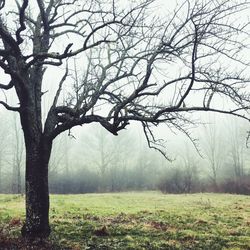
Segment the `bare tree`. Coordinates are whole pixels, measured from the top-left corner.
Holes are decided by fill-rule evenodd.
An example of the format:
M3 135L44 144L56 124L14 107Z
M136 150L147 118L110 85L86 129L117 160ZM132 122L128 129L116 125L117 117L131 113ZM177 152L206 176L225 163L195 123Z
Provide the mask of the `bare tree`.
M209 165L209 169L210 171L209 176L215 189L217 189L218 181L218 173L222 166L223 162L224 159L225 161L225 147L223 151L223 138L221 138L219 129L216 126L216 121L214 116L212 120L209 116L209 124L206 124L204 128L203 139L203 146L204 152Z
M12 158L13 156L13 161L12 166L13 164L12 181L12 192L15 193L22 194L21 172L23 164L24 152L23 138L21 136L21 129L19 128L19 124L17 124L17 117L15 116L13 116L14 133L13 136L13 151Z
M104 192L108 191L108 176L110 172L112 167L116 163L115 158L116 160L116 148L114 143L109 136L109 134L99 126L94 126L94 133L88 133L83 135L82 138L83 143L81 145L81 154L86 163L93 169L97 170L98 174L100 178L100 182L99 191ZM122 148L118 149L121 153ZM82 151L82 147L83 148L85 152Z
M138 150L137 143L139 139L135 131L124 131L119 138L113 137L112 140L112 148L113 160L110 167L109 172L109 182L110 187L109 190L113 192L113 191L117 191L126 190L128 187L130 182L129 173L131 170L131 166L133 166L136 159L136 154L137 156Z
M185 192L188 193L192 192L197 191L197 187L199 184L199 176L197 159L195 159L195 157L190 151L188 147L188 145L186 145L186 150L185 154L180 158L182 158L183 166L182 171L184 176L183 180L184 182Z
M244 76L250 66L243 55L248 48L248 26L238 17L249 10L249 3L243 0L235 1L186 0L171 14L166 15L166 21L161 21L162 17L157 18L151 7L155 0L131 1L123 9L121 1L43 0L30 1L26 0L13 2L0 0L0 65L2 73L9 77L9 83L0 83L0 87L5 93L14 89L18 99L18 105L12 104L3 98L0 102L7 110L18 112L23 131L26 152L26 221L21 234L28 237L46 237L50 233L49 216L48 163L50 158L53 140L62 132L76 126L96 122L115 135L132 121L137 121L142 124L149 146L161 150L160 143L153 137L152 126L164 123L185 132L185 124L189 122L186 112L199 111L211 111L230 114L245 118L243 110L249 107L249 98L245 91L246 80ZM42 101L48 88L52 93L57 82L57 88L49 110L46 116L42 117ZM50 67L66 68L61 80L54 79ZM71 74L74 69L72 58L76 58L77 69L82 73L76 78ZM223 101L231 102L230 108L225 108ZM66 93L62 101L61 92Z
M244 134L242 137L242 131L240 131L240 123L235 120L231 120L231 124L228 126L230 134L230 139L228 143L229 147L229 158L231 162L234 178L240 178L244 176L244 172L245 152L245 145Z
M1 126L0 135L0 192L2 192L2 185L3 169L4 164L6 159L5 159L7 143L8 139L8 135L6 127L6 123L0 122L0 128Z

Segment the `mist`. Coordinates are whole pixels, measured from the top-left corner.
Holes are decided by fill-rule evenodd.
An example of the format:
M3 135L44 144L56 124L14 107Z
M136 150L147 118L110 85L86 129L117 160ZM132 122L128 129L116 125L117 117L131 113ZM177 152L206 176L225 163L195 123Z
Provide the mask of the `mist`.
M88 125L65 132L55 140L49 167L49 180L51 193L69 194L74 193L113 192L159 190L165 193L221 192L249 194L249 176L250 172L249 165L248 130L248 123L244 120L226 115L222 116L211 113L207 115L201 115L196 119L197 123L188 128L189 139L186 134L171 130L166 126L157 127L157 136L163 140L167 153L168 160L158 151L149 148L142 129L137 123L131 124L130 128L120 132L118 136L113 136L97 124L93 125ZM1 121L0 174L0 193L24 193L24 171L25 155L22 132L16 115L1 110L1 115L5 120Z

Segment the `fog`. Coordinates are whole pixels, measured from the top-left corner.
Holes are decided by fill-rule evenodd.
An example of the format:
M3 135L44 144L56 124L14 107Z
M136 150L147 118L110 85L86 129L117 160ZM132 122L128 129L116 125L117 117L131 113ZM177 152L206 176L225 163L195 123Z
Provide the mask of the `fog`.
M164 139L168 160L159 152L148 147L142 128L137 123L132 123L128 129L120 132L118 136L114 136L97 124L87 125L72 130L59 136L55 141L49 168L50 193L75 193L132 191L137 190L159 190L172 193L207 192L249 193L249 149L247 145L247 139L248 123L241 119L230 116L210 114L196 116L197 123L192 125L188 130L190 137L177 131L170 130L167 126L156 127L158 138ZM1 110L1 116L6 118L1 120L0 147L0 193L24 193L24 175L25 153L22 133L17 115Z
M49 167L50 192L55 193L69 193L108 192L134 190L158 190L177 193L188 192L200 192L211 191L240 193L249 192L249 150L247 146L247 139L248 123L242 119L226 115L204 114L198 112L185 115L179 119L177 114L178 126L171 126L171 123L151 127L158 141L158 147L166 153L165 158L160 152L149 147L141 125L132 121L126 129L119 132L119 136L114 136L97 124L84 125L65 132L55 139ZM6 111L0 106L0 193L17 193L24 192L24 174L25 154L23 138L19 117ZM65 63L60 67L47 69L44 79L42 104L43 110L43 122L46 117L58 86L51 83L60 81L65 69ZM152 76L153 81L161 81L178 78L189 70L184 61L190 60L189 56L182 61L177 57L175 64L168 60L165 66L161 62L157 67L158 72ZM74 94L73 86L76 80L81 79L87 71L87 63L88 53L83 56L76 58L69 63L71 72L70 79L65 85L60 98L60 104L65 102L65 96ZM236 60L227 65L223 54L217 63L218 57L209 62L211 54L203 48L201 52L202 63L211 70L216 69L218 74L223 65L229 72L233 69L236 73L240 63ZM186 87L184 82L178 95L175 91L177 86L163 87L159 97L159 107L163 106L174 105L182 98L181 93ZM159 0L154 2L150 13L155 13L160 17L172 12L182 5L182 1L171 1L175 4L168 5L170 1ZM203 106L202 102L206 102L206 95L194 90L182 103L188 106ZM223 98L219 94L213 98L212 108L217 107L222 110L229 109L234 102L227 103L228 96ZM1 99L16 107L17 100L14 93L6 93L4 91L0 93ZM89 113L94 110L96 115L108 113L110 104L103 105L98 103ZM63 38L52 45L51 50L62 50L68 45L68 40ZM132 84L122 88L119 94L129 95L137 86ZM190 3L188 0L177 16L177 20L187 12ZM246 21L247 16L242 15L239 19L235 20L236 26L241 22ZM240 56L241 60L249 57L249 53L243 53L245 49ZM12 10L14 1L9 1L7 7ZM147 96L147 101L156 105L153 98ZM203 60L203 53L208 53L209 59ZM79 41L74 41L74 48L82 42L80 38ZM173 30L169 32L170 37L176 28L174 23ZM146 21L151 20L151 15L147 15ZM120 3L117 8L127 7ZM97 62L99 66L98 59L93 59L93 64ZM2 80L9 78L4 73ZM32 47L26 46L25 48L28 52ZM102 58L105 64L108 58ZM98 75L95 71L97 67L93 66L93 71ZM177 44L185 39L185 35ZM74 40L73 34L70 39ZM222 40L223 44L227 40ZM143 41L140 46L144 46ZM138 68L146 65L142 64ZM73 67L77 64L77 68Z

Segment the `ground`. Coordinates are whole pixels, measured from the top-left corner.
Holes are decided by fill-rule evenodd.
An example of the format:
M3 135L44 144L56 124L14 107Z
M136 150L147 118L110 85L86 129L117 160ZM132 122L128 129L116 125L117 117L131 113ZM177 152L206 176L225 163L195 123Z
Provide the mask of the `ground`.
M51 208L50 219L53 232L48 241L34 242L26 242L20 238L20 229L24 219L24 197L15 195L0 195L0 249L39 249L91 249L95 250L116 249L146 250L151 249L214 249L250 249L250 196L219 194L166 195L156 192L132 192L130 193L95 194L69 195L51 195Z

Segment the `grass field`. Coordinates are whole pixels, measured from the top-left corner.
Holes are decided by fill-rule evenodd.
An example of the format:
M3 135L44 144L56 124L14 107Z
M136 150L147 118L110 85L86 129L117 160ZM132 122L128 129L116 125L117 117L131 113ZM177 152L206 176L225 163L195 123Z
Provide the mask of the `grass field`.
M8 195L0 195L0 249L98 249L102 250L109 249L186 249L250 249L250 196L220 194L165 195L157 192L136 192L134 193L96 194L74 195L51 195L51 208L50 219L53 232L49 240L45 242L26 243L20 238L20 230L24 217L24 198L20 196Z

